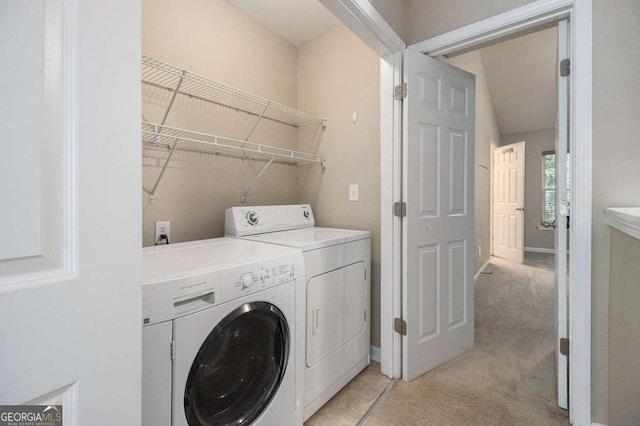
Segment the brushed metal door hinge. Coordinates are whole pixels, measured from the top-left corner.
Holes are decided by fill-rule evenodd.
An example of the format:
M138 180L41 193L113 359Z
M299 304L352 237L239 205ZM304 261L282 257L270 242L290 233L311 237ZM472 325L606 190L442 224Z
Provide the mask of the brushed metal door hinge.
M395 86L394 91L394 99L397 100L403 100L407 95L407 84L408 83L404 82L400 84Z
M569 58L565 58L567 59L563 59L560 63L560 75L563 77L569 76L570 74L571 62Z
M394 206L394 215L398 217L406 217L406 210L407 210L405 202L395 202L393 208Z
M569 339L567 338L561 338L560 341L560 353L563 355L568 356L569 354Z
M394 321L394 331L404 336L406 336L407 332L407 326L406 321L405 321L400 318L395 318Z
M567 198L563 198L559 200L558 211L559 215L562 216L569 217L570 215L570 202Z
M176 348L175 341L171 341L170 344L170 358L173 362L175 360L176 356Z

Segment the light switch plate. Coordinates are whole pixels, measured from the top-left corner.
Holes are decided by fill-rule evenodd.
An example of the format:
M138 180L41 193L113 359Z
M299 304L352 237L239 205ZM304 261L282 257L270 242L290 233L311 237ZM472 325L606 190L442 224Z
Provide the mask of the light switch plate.
M359 185L357 184L350 184L349 187L349 201L358 201L359 199Z

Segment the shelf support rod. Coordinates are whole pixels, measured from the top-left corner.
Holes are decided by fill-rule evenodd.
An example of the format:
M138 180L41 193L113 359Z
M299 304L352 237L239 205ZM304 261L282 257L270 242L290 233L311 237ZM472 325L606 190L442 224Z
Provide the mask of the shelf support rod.
M182 84L183 83L186 72L186 70L183 70L179 80L175 89L174 90L168 106L166 110L162 120L160 124L164 125L168 117L169 113L172 108L174 102Z
M266 171L276 158L275 156L272 156L270 160L268 162L259 173L247 187L241 196L241 202L242 204L246 204L246 196L255 184L261 177Z
M159 184L174 153L178 144L178 138L176 138L171 149L169 154L166 160L153 188L149 194L149 203L155 203L155 193Z
M261 120L272 102L269 101L261 113L256 120L254 124L249 133L245 139L245 142L248 142L249 139L252 135Z

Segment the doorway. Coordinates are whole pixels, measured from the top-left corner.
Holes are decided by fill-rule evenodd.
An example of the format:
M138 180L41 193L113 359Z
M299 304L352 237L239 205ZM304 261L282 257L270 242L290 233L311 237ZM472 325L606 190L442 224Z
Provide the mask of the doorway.
M572 88L570 100L570 121L573 132L570 142L574 186L572 197L572 228L571 245L574 249L571 261L572 280L569 291L572 295L570 325L570 357L572 403L570 409L571 421L575 423L590 423L591 397L590 391L591 375L591 299L590 295L591 271L591 109L592 101L591 78L591 10L589 1L560 1L551 3L538 1L416 44L409 48L434 56L438 56L472 50L493 41L543 28L562 19L570 18L573 30L570 39L572 62ZM398 219L382 216L382 247L389 247L388 256L383 255L381 299L390 301L388 308L382 305L382 372L394 377L399 377L401 337L393 330L393 318L403 315L397 300L401 290L401 282L398 272L402 254L399 248ZM388 160L381 168L383 188L381 209L383 213L390 211L388 202L396 200L400 184L397 178L400 166L395 148L400 142L397 126L392 126L393 118L382 122L382 151ZM382 55L381 89L387 89L400 82L398 68L402 58L395 50ZM397 117L392 99L382 98L382 110L390 112L390 117Z

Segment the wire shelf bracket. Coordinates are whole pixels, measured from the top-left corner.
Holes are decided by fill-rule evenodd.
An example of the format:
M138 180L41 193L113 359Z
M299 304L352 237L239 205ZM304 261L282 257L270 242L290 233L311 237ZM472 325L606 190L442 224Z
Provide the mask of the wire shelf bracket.
M246 196L257 182L271 165L275 159L275 155L274 157L272 157L254 179L247 186L241 196L241 204L245 205L247 201L246 200Z

